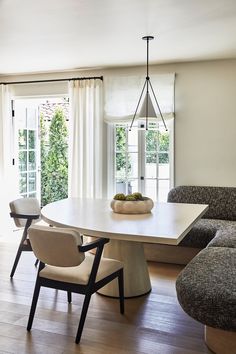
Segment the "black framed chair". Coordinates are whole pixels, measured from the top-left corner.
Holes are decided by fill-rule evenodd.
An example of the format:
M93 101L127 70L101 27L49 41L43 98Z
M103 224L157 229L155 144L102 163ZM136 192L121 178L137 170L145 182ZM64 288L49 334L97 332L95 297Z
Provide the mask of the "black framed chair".
M45 226L34 225L29 228L29 237L34 254L40 262L28 321L27 330L31 330L41 286L67 291L68 297L68 303L72 302L71 293L76 293L85 295L75 342L79 343L80 341L88 309L91 297L95 292L114 279L118 278L119 291L120 313L124 314L124 293L123 264L119 261L101 257L105 243L109 243L109 239L101 238L86 244L82 244L81 235L75 230L64 228L52 228ZM96 248L95 256L87 251Z
M11 279L13 277L19 261L22 251L32 251L32 249L28 237L28 229L32 223L40 220L41 211L39 203L36 198L19 198L9 203L10 209L11 210L10 215L14 220L15 225L19 228L24 228L23 233L16 255L10 275ZM37 259L35 264L37 266Z

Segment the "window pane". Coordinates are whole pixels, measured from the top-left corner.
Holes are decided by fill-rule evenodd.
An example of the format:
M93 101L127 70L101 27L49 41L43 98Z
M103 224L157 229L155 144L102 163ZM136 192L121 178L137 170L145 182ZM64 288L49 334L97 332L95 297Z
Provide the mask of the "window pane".
M158 199L159 202L166 202L167 200L167 195L169 191L170 187L170 183L169 180L159 180L159 184Z
M146 179L145 182L145 196L149 197L153 200L155 201L156 200L157 192L157 179Z
M28 108L27 109L27 127L30 129L36 129L37 125L37 120L36 113L37 115L36 109L32 107L32 108L30 107Z
M116 177L120 179L125 179L126 175L126 154L124 153L116 153Z
M125 151L126 147L126 131L125 127L116 127L116 151Z
M30 193L29 192L28 197L35 198L37 197L36 192L32 193Z
M159 151L167 151L165 152L169 151L169 132L165 132L167 131L163 132L159 132Z
M158 172L159 178L167 178L167 180L170 176L170 172L169 165L168 163L164 164L160 163L162 164L159 164L159 174Z
M117 180L116 183L116 192L114 193L121 193L126 194L126 183L125 181Z
M27 191L27 173L21 173L20 176L20 193L26 193Z
M129 153L128 156L128 177L131 178L138 178L138 153Z
M169 163L169 155L168 153L160 152L159 155L159 163Z
M27 169L27 155L26 151L23 151L19 152L19 170L22 171L26 171Z
M149 178L156 178L157 176L157 154L155 153L146 153L146 169L145 167L146 173L146 177Z
M20 149L26 149L27 147L27 131L26 129L22 130L24 129L20 129L18 132L19 150Z
M28 145L29 149L34 149L36 145L36 131L32 130L29 130L28 133Z
M130 180L129 183L128 193L131 194L135 192L138 192L138 179L132 179L134 180Z
M116 192L114 193L122 193L126 195L127 194L131 194L132 192L132 188L131 181L118 181L120 180L116 181Z
M28 191L31 192L36 191L36 172L31 173L33 172L29 173L29 180Z
M15 113L17 124L17 125L19 128L24 129L27 127L26 118L26 109L24 104L23 101L19 100L16 100L15 103Z
M29 157L29 170L35 170L36 168L36 155L35 151L29 151L28 155Z
M137 152L138 150L138 130L134 128L130 131L128 131L128 151L131 152Z
M150 130L146 132L146 151L155 152L157 151L158 141L158 131L152 130Z

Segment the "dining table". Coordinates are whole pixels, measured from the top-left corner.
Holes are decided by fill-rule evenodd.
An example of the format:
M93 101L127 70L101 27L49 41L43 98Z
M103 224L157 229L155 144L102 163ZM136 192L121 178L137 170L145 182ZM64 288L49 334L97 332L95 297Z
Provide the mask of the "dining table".
M144 295L151 291L151 285L148 267L145 257L143 244L147 243L173 245L178 245L195 224L204 214L208 210L208 205L202 204L166 203L162 203L156 202L151 212L144 214L121 214L113 212L110 205L111 201L107 199L69 198L53 202L43 207L41 211L42 219L52 226L59 227L67 227L76 229L83 235L93 237L101 237L110 239L110 242L104 247L103 257L120 260L124 265L124 292L126 298L134 297ZM115 280L99 290L100 294L113 297L118 297L118 288L117 281Z

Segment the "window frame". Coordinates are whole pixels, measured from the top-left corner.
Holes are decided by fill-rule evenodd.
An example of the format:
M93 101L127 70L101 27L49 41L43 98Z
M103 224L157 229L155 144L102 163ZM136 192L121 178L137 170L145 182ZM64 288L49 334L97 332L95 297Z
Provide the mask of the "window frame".
M112 198L116 192L116 168L115 164L116 146L116 140L115 136L116 130L115 128L116 124L120 124L122 125L127 123L109 123L111 124L107 124L107 140L108 144L107 155L107 197ZM145 149L145 138L144 134L142 134L142 130L138 130L138 190L142 193L145 188L145 184L146 178L145 173L146 155L146 151L144 150L144 154L140 154L139 152ZM166 123L168 128L170 140L169 143L169 189L173 188L174 184L174 118L167 120ZM157 171L157 181L162 180L166 180L166 178L159 178ZM145 176L144 180L141 180L141 176ZM126 130L126 143L128 133ZM128 149L126 147L126 154L128 153ZM158 193L158 182L157 184L157 195ZM159 168L159 162L157 165L157 169ZM126 184L126 193L128 188Z

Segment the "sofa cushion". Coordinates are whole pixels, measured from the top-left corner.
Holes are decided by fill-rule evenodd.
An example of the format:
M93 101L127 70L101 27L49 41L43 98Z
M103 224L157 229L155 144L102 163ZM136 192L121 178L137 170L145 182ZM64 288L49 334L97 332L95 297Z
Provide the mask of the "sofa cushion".
M180 243L179 246L192 247L201 248L205 248L211 240L215 237L216 233L219 229L228 227L228 225L229 225L236 228L236 221L232 221L215 219L200 219L200 220L196 222L196 223L190 231Z
M209 209L202 218L215 219L232 220L236 221L236 188L232 187L193 186L179 186L170 190L168 197L168 202L182 203L203 204L209 204Z
M217 231L216 236L212 239L208 245L208 247L229 247L236 248L236 222L235 225L233 224L230 225Z
M180 304L186 313L202 323L212 327L220 328L224 330L236 331L236 248L214 247L208 247L200 252L185 268L178 277L176 283L177 296Z

